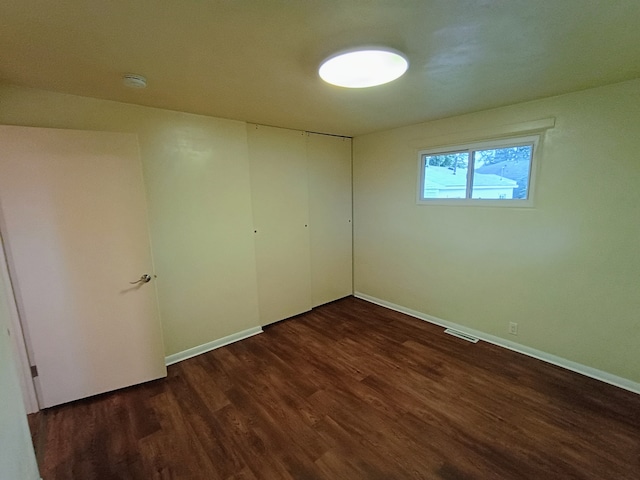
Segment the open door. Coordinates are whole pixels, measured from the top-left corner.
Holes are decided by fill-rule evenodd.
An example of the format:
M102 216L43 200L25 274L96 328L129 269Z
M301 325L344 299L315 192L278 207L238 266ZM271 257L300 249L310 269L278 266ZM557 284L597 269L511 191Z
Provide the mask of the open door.
M36 386L40 407L44 408L166 376L166 371L149 239L144 188L136 135L127 134L5 126L0 126L0 211L2 232L20 314L31 348L31 363L37 367Z

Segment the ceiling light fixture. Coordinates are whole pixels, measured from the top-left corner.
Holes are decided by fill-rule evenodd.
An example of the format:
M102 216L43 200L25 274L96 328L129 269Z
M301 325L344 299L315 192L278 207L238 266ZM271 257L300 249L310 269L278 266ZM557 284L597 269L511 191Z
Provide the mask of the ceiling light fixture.
M393 81L403 75L408 68L408 60L401 52L385 47L372 47L370 48L361 48L340 52L326 59L319 68L319 75L325 82L342 87L353 88L363 88L380 85Z
M122 80L124 85L131 88L142 89L147 87L147 81L145 77L137 74L125 74Z

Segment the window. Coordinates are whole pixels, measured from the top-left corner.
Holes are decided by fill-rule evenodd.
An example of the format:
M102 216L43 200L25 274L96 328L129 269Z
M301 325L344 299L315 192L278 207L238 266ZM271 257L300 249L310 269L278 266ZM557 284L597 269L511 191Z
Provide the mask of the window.
M489 141L419 152L420 176L418 202L425 204L470 204L529 205L532 193L534 154L538 142L539 136L523 137Z

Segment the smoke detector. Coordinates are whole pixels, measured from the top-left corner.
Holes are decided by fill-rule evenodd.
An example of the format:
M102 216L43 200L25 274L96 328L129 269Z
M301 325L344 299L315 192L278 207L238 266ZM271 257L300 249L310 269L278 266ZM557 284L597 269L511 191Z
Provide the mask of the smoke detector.
M146 88L147 84L147 80L144 76L136 74L125 74L122 80L124 85L131 88L141 89Z

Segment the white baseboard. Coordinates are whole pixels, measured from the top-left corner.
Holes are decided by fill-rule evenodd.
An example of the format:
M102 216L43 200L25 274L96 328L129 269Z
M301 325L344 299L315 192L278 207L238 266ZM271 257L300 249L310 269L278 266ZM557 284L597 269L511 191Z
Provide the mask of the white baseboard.
M262 333L263 331L261 327L255 327L229 335L213 341L164 357L166 366L188 359L207 352L230 344L250 337Z
M640 383L627 379L575 362L529 347L467 327L435 317L359 292L354 292L355 297L428 322L447 328L452 328L480 339L486 342L520 353L604 382L640 395Z

